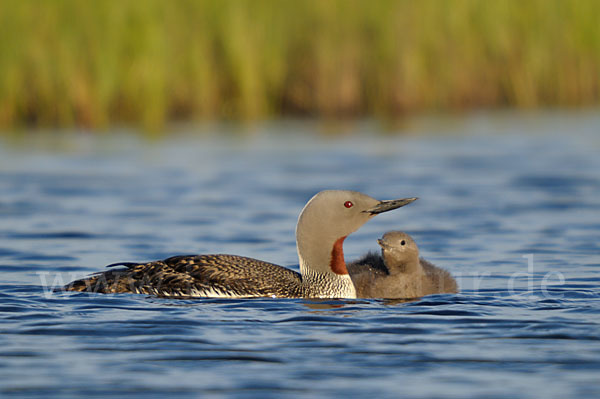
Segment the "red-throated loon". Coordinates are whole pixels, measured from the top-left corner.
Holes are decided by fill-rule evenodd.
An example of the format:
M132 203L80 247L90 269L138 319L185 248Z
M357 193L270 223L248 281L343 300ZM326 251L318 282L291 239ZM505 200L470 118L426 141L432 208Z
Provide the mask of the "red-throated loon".
M358 261L348 264L348 269L355 286L357 298L415 298L438 293L455 293L459 291L455 280L446 270L439 268L419 257L419 250L415 242L408 234L398 231L386 232L378 242L382 248L381 255L371 253Z
M66 286L64 290L109 293L133 293L148 294L166 297L223 297L356 298L356 292L345 263L343 252L343 241L350 234L358 229L375 215L398 208L413 202L416 198L381 201L356 191L328 190L318 193L306 204L298 219L296 230L296 240L300 269L300 273L271 263L235 255L211 255L175 256L164 260L146 263L118 263L110 266L126 266L126 268L101 272L84 279L75 281Z

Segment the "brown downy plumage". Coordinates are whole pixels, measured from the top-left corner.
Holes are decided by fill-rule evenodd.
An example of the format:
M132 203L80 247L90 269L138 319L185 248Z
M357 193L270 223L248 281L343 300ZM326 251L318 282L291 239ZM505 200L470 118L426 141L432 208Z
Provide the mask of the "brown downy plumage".
M378 242L382 248L381 255L370 253L361 259L348 265L348 269L359 298L416 298L428 295L442 293L455 293L459 291L455 280L446 270L442 269L419 257L419 250L413 239L406 233L395 231L386 233Z

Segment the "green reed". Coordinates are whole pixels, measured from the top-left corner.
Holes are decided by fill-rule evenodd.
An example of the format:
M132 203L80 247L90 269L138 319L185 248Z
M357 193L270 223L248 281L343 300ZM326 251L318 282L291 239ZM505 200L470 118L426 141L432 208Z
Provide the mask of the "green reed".
M284 115L315 116L330 118L372 115L393 119L410 112L467 109L478 107L534 107L595 105L600 99L600 1L590 0L501 0L406 1L388 0L204 0L146 1L8 0L0 2L0 127L6 129L21 125L105 127L124 123L159 130L166 121L220 119L253 120Z

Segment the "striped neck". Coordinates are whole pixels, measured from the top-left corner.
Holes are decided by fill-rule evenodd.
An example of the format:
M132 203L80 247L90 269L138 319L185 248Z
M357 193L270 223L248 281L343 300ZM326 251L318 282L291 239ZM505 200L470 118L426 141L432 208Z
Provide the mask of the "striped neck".
M318 272L300 257L300 268L302 276L302 280L304 296L310 298L356 298L356 291L353 282L348 274L336 274L332 272Z

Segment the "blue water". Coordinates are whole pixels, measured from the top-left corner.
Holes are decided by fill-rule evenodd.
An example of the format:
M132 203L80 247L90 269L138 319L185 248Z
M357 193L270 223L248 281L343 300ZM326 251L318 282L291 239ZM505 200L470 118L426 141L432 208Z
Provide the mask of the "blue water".
M25 398L122 396L143 398L182 397L285 398L289 397L466 398L599 398L600 392L600 113L486 114L410 121L398 136L382 132L376 124L363 122L342 133L314 132L329 128L310 123L282 122L266 124L247 132L236 126L181 128L167 139L147 141L125 132L91 136L83 132L53 132L1 139L0 148L0 396ZM381 199L418 196L420 200L402 209L378 216L346 240L345 253L349 260L377 247L376 239L387 230L405 230L415 238L425 258L453 272L461 287L461 294L429 296L414 302L371 300L200 299L172 300L125 294L52 293L51 289L117 261L143 261L190 253L232 253L254 257L298 269L293 231L298 213L313 193L328 188L356 189Z

